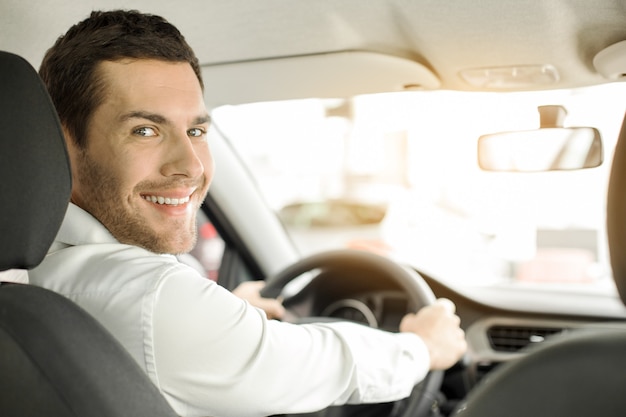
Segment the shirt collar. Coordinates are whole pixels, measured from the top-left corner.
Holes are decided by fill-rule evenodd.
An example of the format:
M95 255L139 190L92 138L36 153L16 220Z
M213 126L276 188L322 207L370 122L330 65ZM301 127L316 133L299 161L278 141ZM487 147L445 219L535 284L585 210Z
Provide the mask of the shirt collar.
M55 246L59 244L65 247L85 244L102 243L119 243L102 224L94 217L86 211L74 204L70 203L67 210L61 227L55 240Z

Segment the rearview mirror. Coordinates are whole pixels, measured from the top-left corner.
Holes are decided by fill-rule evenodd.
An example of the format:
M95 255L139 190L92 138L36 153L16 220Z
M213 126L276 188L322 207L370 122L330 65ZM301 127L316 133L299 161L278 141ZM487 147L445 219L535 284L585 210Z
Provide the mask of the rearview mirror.
M602 164L603 160L602 141L598 130L590 127L572 127L566 128L556 127L533 130L495 133L481 136L478 141L478 162L481 169L488 171L523 172L536 172L562 170L572 170L596 167Z

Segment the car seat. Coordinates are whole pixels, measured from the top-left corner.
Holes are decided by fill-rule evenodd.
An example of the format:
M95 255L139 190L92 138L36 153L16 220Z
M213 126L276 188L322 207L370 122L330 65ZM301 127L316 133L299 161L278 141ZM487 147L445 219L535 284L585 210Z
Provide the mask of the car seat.
M92 317L68 299L45 289L25 284L3 283L0 287L0 415L21 417L40 416L52 417L61 416L99 417L130 416L140 417L175 416L173 411L146 375L117 341ZM70 166L58 117L43 84L32 66L25 60L14 54L0 51L0 194L3 200L0 206L0 271L32 269L41 262L58 231L68 205L71 187Z
M565 416L569 417L596 416L609 417L626 415L626 327L615 326L615 330L589 330L572 332L547 341L537 347L527 351L525 356L499 367L481 381L454 413L458 417L544 417ZM626 117L621 129L612 164L607 197L607 228L610 258L614 279L621 299L626 305Z

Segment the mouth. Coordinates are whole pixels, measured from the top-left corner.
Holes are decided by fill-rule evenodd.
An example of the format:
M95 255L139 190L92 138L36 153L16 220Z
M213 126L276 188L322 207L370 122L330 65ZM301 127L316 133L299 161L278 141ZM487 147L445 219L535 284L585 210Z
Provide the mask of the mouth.
M160 205L175 206L184 205L190 201L190 196L179 198L174 198L155 195L143 195L142 198L149 202Z

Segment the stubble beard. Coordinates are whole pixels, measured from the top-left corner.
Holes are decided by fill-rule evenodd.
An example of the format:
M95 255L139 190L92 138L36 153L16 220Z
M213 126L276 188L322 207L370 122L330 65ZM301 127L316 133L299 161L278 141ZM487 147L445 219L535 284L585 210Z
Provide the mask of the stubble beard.
M197 238L197 234L195 214L198 207L193 211L193 217L187 226L182 220L178 226L175 233L170 233L158 232L151 227L139 211L126 204L126 199L120 194L121 182L114 174L88 156L86 152L82 152L76 160L77 164L76 168L79 173L83 190L81 207L101 222L120 243L138 246L158 254L179 254L189 252L195 245Z

